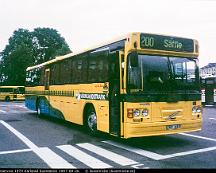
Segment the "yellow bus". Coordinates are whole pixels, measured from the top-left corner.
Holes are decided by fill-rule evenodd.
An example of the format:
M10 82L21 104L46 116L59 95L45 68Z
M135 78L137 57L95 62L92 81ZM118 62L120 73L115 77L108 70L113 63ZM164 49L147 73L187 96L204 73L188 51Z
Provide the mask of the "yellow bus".
M147 136L171 134L182 132L189 132L201 130L202 122L201 91L200 90L198 60L198 42L192 39L161 35L157 34L139 33L131 33L125 36L103 44L82 51L61 56L47 62L31 67L27 67L26 88L26 107L36 111L40 115L46 115L66 120L67 121L84 126L92 133L99 131L123 138L140 137Z
M25 87L23 86L0 86L0 100L5 101L14 101L18 100L20 101L25 99Z

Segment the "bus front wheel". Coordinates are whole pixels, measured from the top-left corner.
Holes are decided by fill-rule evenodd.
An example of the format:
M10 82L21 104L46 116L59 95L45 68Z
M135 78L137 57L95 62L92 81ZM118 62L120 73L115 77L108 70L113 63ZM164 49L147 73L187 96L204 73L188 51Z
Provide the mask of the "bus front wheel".
M95 135L97 131L97 118L96 113L94 109L94 107L93 109L92 107L88 109L86 119L86 124L85 124L87 129L91 134Z

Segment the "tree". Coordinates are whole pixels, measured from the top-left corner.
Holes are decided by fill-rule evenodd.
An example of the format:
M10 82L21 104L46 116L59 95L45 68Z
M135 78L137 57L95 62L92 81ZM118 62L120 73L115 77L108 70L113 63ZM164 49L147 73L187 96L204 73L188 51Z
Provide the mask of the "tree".
M71 52L68 45L63 37L61 37L59 33L54 29L46 28L37 28L32 32L27 31L29 30L23 29L19 29L14 31L13 35L9 39L9 44L5 48L1 54L0 67L0 82L5 85L25 85L26 67L34 65L39 64L54 58L59 55L67 54Z
M71 52L67 43L66 43L64 38L60 36L60 34L56 31L58 30L47 28L36 28L33 32L33 37L34 49L37 56L36 60L38 61L35 63L41 63L52 59L57 56L66 54Z
M23 29L19 29L13 33L13 36L9 38L9 43L3 51L2 54L2 60L1 64L2 72L1 79L4 85L24 85L25 81L25 70L27 66L31 65L34 58L32 48L33 46L32 41L32 37L31 33L27 30Z

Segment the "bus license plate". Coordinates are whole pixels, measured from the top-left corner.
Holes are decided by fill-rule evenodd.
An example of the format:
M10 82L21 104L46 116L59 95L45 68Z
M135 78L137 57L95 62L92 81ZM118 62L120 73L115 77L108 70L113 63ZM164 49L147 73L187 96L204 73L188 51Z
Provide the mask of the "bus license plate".
M179 124L176 124L172 125L168 125L166 126L166 130L174 130L180 128L182 126Z

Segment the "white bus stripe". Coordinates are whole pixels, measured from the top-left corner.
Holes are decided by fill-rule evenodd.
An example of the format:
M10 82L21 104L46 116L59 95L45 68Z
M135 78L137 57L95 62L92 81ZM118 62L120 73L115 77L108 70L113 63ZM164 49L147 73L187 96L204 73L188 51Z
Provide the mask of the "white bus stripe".
M2 151L1 150L0 155L5 154L17 153L24 152L28 152L33 150L31 149L22 149L18 150L14 150L6 151Z
M5 122L1 120L0 121L1 125L2 124L14 134L23 142L36 154L46 163L47 163L50 168L75 168L75 167L66 161L51 150L47 148L40 148L38 147L26 137L18 131L11 126ZM57 164L55 160L52 159L55 158L58 162Z
M164 158L164 156L153 152L147 151L142 149L136 148L121 144L111 141L101 141L103 142L123 149L137 154L143 156L156 160L160 160Z
M57 146L57 147L65 152L74 158L78 160L88 166L92 168L109 168L113 167L89 155L75 147L70 145L60 145L62 146Z
M137 162L133 160L129 159L125 157L115 153L102 148L89 143L84 143L80 144L76 144L79 146L85 149L95 153L98 155L99 155L113 161L114 162L123 166L131 165L133 164L137 164Z
M216 143L216 139L210 138L205 137L201 136L194 135L185 133L178 133L178 134L186 136L188 136L201 139L212 141L215 141Z

